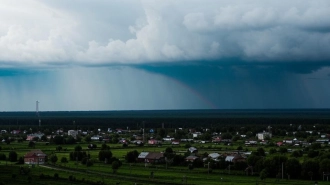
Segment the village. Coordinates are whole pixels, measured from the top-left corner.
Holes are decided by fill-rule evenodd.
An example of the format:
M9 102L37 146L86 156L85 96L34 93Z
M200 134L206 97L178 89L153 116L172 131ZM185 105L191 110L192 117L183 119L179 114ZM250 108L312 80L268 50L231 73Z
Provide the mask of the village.
M301 179L308 178L315 179L328 178L330 169L323 165L328 156L329 135L318 130L304 130L298 125L294 131L288 132L279 131L271 126L265 126L261 132L252 133L251 131L216 132L217 129L199 128L195 129L189 128L142 128L138 130L124 129L99 128L94 130L70 129L66 130L62 128L52 130L45 128L43 133L41 128L33 128L22 130L14 129L10 130L2 129L0 137L2 141L0 155L0 161L15 162L29 166L56 165L64 165L72 163L73 167L77 167L79 162L79 168L86 166L90 167L101 163L112 165L117 163L117 167L111 167L115 172L120 171L121 165L135 165L146 168L179 168L186 167L190 171L194 169L203 169L208 173L216 173L257 176L262 180L267 178L286 179ZM311 163L311 159L319 168L316 172L304 163ZM276 161L270 166L266 164L270 161ZM292 165L300 171L292 169ZM283 135L274 135L278 133ZM313 174L309 173L313 170Z

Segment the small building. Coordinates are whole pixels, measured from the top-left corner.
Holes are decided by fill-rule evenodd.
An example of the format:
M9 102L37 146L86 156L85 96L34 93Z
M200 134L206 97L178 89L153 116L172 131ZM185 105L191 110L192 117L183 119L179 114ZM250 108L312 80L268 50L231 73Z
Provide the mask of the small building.
M101 139L99 138L103 138L102 137L98 135L95 135L91 137L91 140L95 141L99 141Z
M77 134L78 136L78 131L74 130L68 130L68 136L72 136L72 137L76 138Z
M188 149L190 153L197 153L198 152L197 148L193 147L191 147Z
M246 140L245 143L246 147L247 146L257 145L257 141L251 140Z
M239 154L235 154L237 155L230 155L225 158L225 161L230 162L236 163L237 162L245 162L246 160L247 159Z
M194 156L189 156L184 159L188 162L192 162L196 160L196 159L200 157Z
M162 139L164 140L162 141L171 141L175 139L176 138L170 137L166 137Z
M289 138L286 139L285 140L284 138L283 143L288 144L293 144L293 139Z
M221 141L221 137L213 137L212 140L213 143L220 143Z
M282 146L283 144L283 142L279 141L281 142L277 142L276 145L278 146Z
M149 145L154 145L161 144L161 141L155 139L152 139L148 140L148 142Z
M257 136L258 140L263 140L268 139L272 137L272 134L269 132L260 132L262 133L258 133Z
M164 162L165 158L164 159L164 154L160 152L141 152L138 157L138 161L140 162L149 163L159 163Z
M24 163L27 164L44 164L46 159L47 155L40 150L38 148L37 150L33 150L24 155Z
M180 143L180 141L178 140L173 140L171 144L174 145L179 145Z
M220 154L216 153L212 153L208 155L208 157L215 161L216 161L220 160L218 159L220 156Z

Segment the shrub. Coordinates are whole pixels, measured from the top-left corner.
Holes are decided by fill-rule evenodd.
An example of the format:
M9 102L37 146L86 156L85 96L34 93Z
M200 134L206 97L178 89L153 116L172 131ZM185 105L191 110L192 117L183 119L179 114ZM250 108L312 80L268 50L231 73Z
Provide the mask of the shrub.
M0 160L6 160L6 155L4 153L0 153Z
M77 151L81 151L82 149L83 148L79 145L75 146L75 149L73 150Z
M17 160L17 153L14 151L10 151L9 153L9 157L8 158L10 162L16 162Z
M54 176L55 179L58 179L59 178L59 174L57 173L55 173Z
M20 164L24 164L24 158L23 157L19 157L18 162L16 163Z

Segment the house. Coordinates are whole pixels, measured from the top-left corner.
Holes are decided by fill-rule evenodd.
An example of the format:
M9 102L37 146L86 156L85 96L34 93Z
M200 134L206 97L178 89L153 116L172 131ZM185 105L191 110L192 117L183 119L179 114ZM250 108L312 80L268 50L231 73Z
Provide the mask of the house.
M164 154L160 152L141 152L138 157L138 161L148 163L159 163L164 162L165 158L164 159Z
M149 145L154 145L161 144L161 141L155 139L152 139L148 140L148 142Z
M277 142L276 145L278 146L282 146L283 144L283 142Z
M188 162L192 162L196 160L196 159L200 157L194 156L189 156L184 159Z
M20 134L21 131L19 130L14 130L10 132L15 135L17 134Z
M293 139L285 139L284 138L283 143L289 144L293 144Z
M257 133L257 136L258 140L263 140L268 139L272 137L272 134L269 132L263 132L261 133Z
M5 130L1 130L1 134L4 134L8 132Z
M225 161L230 162L236 163L237 162L245 162L246 160L247 159L239 154L235 154L237 155L228 155L225 159Z
M213 137L212 140L212 142L216 143L220 143L221 141L221 137Z
M180 143L180 141L178 140L173 140L171 144L174 145L179 145Z
M181 142L189 142L193 141L193 139L181 139Z
M100 137L101 139L102 137L98 135L95 135L91 137L91 140L95 141L99 141Z
M29 141L32 141L33 139L38 137L40 140L41 138L44 134L29 134L31 135L27 135L27 139L25 140Z
M24 163L27 164L44 164L45 162L45 158L46 160L47 155L40 150L39 149L37 150L33 150L24 155Z
M329 139L317 139L315 142L324 144L329 142Z
M176 138L169 137L165 137L167 138L163 138L163 141L171 141L175 139Z
M198 153L198 151L195 147L191 147L188 149L190 153Z
M257 145L257 141L251 140L246 140L245 143L246 147L247 146Z
M220 156L220 154L216 153L212 153L208 155L208 157L215 161L218 161L218 159Z
M196 138L201 135L201 132L194 132L193 134L192 132L193 138Z
M74 130L68 130L68 136L72 136L72 137L76 138L77 134L78 136L78 131Z

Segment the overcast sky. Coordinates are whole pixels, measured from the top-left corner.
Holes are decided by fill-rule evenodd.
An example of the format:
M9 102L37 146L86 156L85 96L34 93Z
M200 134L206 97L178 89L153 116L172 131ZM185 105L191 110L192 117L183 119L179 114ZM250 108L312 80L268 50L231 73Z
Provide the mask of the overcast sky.
M226 0L108 0L1 0L0 13L0 111L35 111L35 101L40 101L39 110L44 111L73 110L134 110L157 109L210 109L297 108L330 108L330 0L298 0L282 1L246 0L242 1Z

